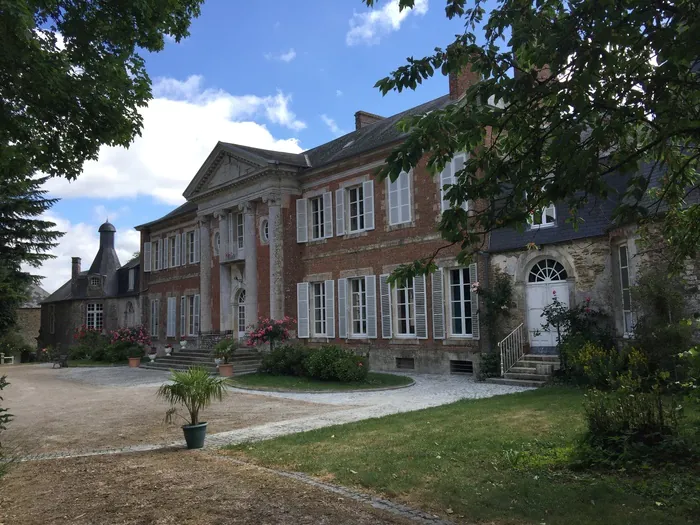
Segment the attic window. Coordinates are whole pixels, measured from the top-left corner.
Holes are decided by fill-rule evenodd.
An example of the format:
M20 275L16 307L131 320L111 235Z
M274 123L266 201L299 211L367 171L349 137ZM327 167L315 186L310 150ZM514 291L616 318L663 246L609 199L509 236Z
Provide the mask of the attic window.
M101 279L99 277L93 276L94 277L90 277L90 286L95 287L99 287L101 283Z

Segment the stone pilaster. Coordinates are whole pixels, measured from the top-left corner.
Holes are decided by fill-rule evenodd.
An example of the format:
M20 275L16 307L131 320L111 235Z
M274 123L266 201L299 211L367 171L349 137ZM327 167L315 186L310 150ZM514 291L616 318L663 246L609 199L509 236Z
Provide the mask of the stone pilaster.
M231 314L231 274L230 267L226 264L220 264L219 269L219 278L220 282L219 295L220 312L219 317L220 321L219 326L219 331L228 331L233 329ZM219 261L224 260L225 254L231 251L228 240L228 214L224 211L218 213L220 242Z
M255 203L249 202L244 205L244 259L245 263L244 270L244 285L246 293L246 326L257 324L257 277L257 248L255 210Z
M268 229L270 253L270 270L269 274L270 284L270 317L274 319L279 319L283 318L284 306L283 257L282 220L281 215L281 199L279 195L270 195L265 198L269 208L268 221Z
M212 331L212 309L211 286L212 254L210 228L210 216L203 216L199 218L200 248L200 332L207 333Z

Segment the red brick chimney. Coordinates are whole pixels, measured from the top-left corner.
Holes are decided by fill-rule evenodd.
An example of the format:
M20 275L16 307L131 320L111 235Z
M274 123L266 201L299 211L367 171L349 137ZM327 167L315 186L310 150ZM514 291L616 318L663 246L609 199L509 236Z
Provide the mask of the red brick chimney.
M471 64L468 63L463 67L461 71L457 72L454 71L449 73L449 95L451 100L456 100L462 97L471 86L479 81L480 77L478 73L471 70Z
M364 111L357 111L355 114L355 121L356 131L371 124L375 123L384 119L384 117L374 114L369 113Z

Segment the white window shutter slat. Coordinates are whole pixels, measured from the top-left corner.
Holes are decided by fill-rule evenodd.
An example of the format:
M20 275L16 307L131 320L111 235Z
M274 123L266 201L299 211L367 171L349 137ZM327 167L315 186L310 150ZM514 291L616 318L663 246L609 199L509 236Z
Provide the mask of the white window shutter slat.
M474 339L480 339L479 307L478 294L474 290L473 286L470 286L472 323L472 335ZM473 263L469 265L470 284L472 285L478 282L478 276L477 263Z
M157 240L152 242L151 271L157 271L160 267L160 262L159 258L161 257L160 250L161 244L161 240Z
M427 322L427 309L426 286L426 281L424 275L414 277L414 288L416 324L416 336L420 339L427 339L428 335Z
M143 262L143 266L144 272L151 272L151 260L152 256L151 251L151 242L144 242L143 251L144 255Z
M186 296L181 296L180 301L180 336L182 337L187 335L186 318Z
M196 294L194 297L194 335L198 335L200 328L200 295Z
M181 257L180 261L183 266L187 264L188 262L187 239L187 232L183 232L181 238Z
M366 301L367 305L367 338L377 338L377 317L376 294L376 275L365 276Z
M309 338L309 333L310 329L309 322L309 288L308 283L304 282L300 283L297 283L297 338Z
M296 210L297 232L297 243L304 243L308 241L308 228L307 217L308 199L298 199L296 202Z
M333 237L333 213L332 192L327 192L323 194L324 220L324 237L327 238Z
M392 320L391 297L391 288L388 282L389 274L384 274L379 276L380 288L381 316L382 320L382 338L389 339L392 337Z
M175 237L175 266L179 266L181 263L180 264L181 252L181 236L178 232Z
M364 211L364 222L366 230L372 230L375 228L374 199L374 180L363 182Z
M338 280L338 337L342 339L347 339L347 279L342 278Z
M200 228L196 227L194 231L194 262L197 263L200 261Z
M444 211L450 208L450 204L449 200L445 197L446 191L445 186L452 185L454 180L452 171L453 169L453 162L451 161L446 164L444 168L440 174L440 184L441 206L441 211Z
M400 221L399 196L398 185L398 180L393 182L387 177L387 202L389 213L389 224L392 225L398 224Z
M402 223L411 222L411 191L410 187L411 173L402 172L399 184L399 193L401 205L400 208L400 219Z
M167 269L169 264L169 239L170 238L166 237L163 241L163 262L162 267L163 269Z
M432 275L431 279L432 297L433 332L433 338L437 340L445 338L444 288L444 282L443 269L439 267Z
M336 235L341 236L345 234L345 189L339 189L335 191L336 205Z
M334 280L325 280L325 299L326 321L326 336L331 339L335 339L335 305Z

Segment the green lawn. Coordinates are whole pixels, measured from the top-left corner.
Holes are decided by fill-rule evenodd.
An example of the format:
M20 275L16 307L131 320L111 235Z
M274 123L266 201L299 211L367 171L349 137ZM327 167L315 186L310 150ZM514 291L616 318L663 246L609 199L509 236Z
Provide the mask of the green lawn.
M284 376L277 376L259 373L242 375L231 380L232 385L247 388L284 391L343 391L393 387L409 385L413 383L412 379L406 376L369 372L366 382L356 383L345 383L334 381L324 381L302 377Z
M697 523L700 506L700 467L690 465L640 473L573 471L567 467L574 442L584 430L581 406L584 393L573 389L555 387L480 400L467 400L440 407L321 429L258 443L230 447L231 453L264 465L305 472L344 485L360 487L458 521L481 521L500 524L542 523L567 525L586 524L630 524L649 525ZM692 413L692 423L699 424L698 413Z

